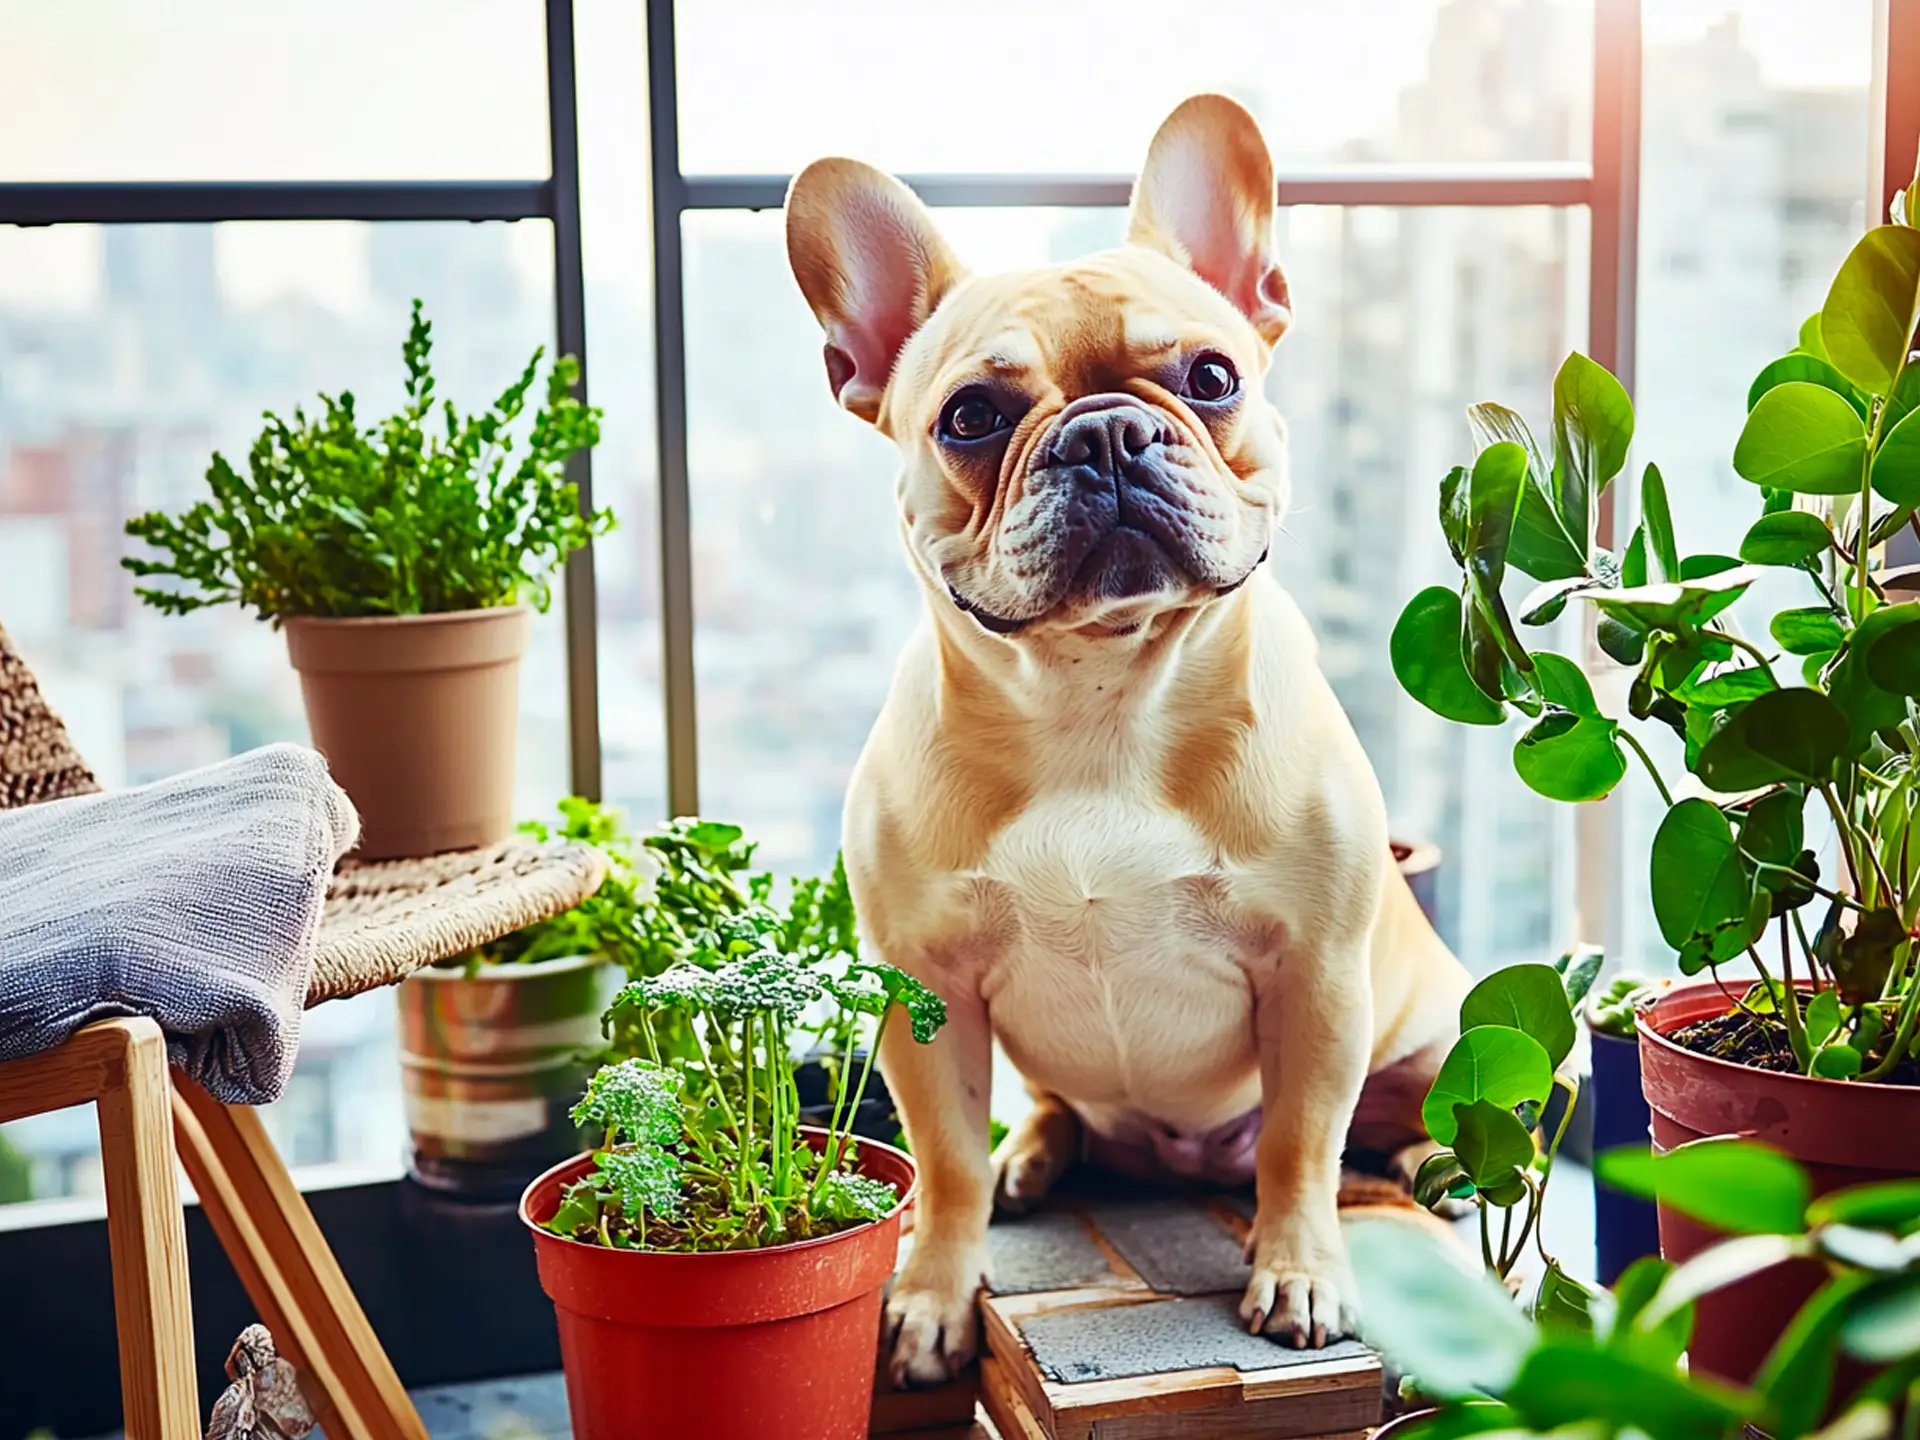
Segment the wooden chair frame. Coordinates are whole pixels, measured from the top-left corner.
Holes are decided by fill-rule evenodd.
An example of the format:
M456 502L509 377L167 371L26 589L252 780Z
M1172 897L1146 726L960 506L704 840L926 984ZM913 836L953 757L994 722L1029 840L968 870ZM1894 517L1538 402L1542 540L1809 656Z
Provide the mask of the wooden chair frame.
M152 1019L131 1018L96 1022L53 1051L0 1065L0 1123L87 1102L98 1107L125 1423L128 1440L201 1440L201 1409L197 1392L184 1219L176 1162L184 1167L213 1228L281 1354L298 1369L308 1402L330 1440L427 1440L427 1432L309 1209L253 1109L221 1104L181 1071L169 1072L164 1035Z

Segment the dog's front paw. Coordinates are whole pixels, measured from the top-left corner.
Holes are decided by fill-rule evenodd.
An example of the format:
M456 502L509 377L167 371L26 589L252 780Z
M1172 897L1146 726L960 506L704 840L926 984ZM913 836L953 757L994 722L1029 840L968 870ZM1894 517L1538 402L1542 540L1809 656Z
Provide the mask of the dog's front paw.
M973 1360L977 1349L977 1299L988 1275L985 1246L939 1251L916 1247L893 1285L887 1302L882 1348L894 1388L939 1384L957 1375Z
M1283 1235L1271 1241L1250 1241L1254 1270L1239 1312L1253 1334L1263 1333L1294 1349L1317 1348L1355 1333L1358 1325L1354 1307L1355 1290L1342 1244L1338 1241L1314 1243L1301 1237Z

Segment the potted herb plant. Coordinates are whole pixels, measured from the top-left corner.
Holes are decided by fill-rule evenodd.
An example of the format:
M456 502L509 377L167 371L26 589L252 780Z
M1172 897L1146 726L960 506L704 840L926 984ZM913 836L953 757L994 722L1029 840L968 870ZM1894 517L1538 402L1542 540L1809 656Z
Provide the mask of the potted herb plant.
M1469 411L1480 453L1441 482L1440 522L1464 583L1415 595L1393 632L1394 669L1416 699L1454 720L1495 725L1517 711L1529 722L1512 752L1519 775L1540 794L1576 803L1606 796L1637 761L1667 811L1650 844L1652 910L1685 975L1712 974L1712 983L1673 990L1639 1019L1639 1053L1656 1148L1666 1150L1703 1135L1746 1134L1773 1144L1805 1164L1816 1190L1920 1174L1920 967L1912 937L1920 900L1920 846L1910 843L1920 731L1920 603L1881 584L1872 557L1885 538L1920 520L1920 365L1910 364L1920 283L1920 240L1903 198L1851 252L1795 348L1756 377L1731 467L1754 486L1759 516L1730 553L1681 554L1660 470L1648 464L1641 482L1641 521L1619 555L1594 544L1599 495L1626 463L1633 409L1612 375L1574 355L1555 378L1552 449L1543 452L1517 413L1492 404ZM1806 1266L1703 1297L1691 1357L1698 1369L1746 1381L1819 1278ZM1523 641L1521 627L1550 624L1573 600L1594 607L1600 648L1633 673L1624 716L1606 712L1575 661ZM1683 1261L1711 1244L1713 1231L1669 1205L1660 1212L1663 1253ZM1741 625L1739 602L1769 573L1801 588L1800 603ZM1635 726L1668 731L1681 763L1658 764ZM1502 591L1510 569L1540 582L1512 617ZM1728 983L1726 965L1744 966L1752 981Z
M649 851L636 851L622 816L580 796L560 801L558 825L526 822L520 830L543 840L553 835L597 846L607 858L608 875L594 895L573 908L463 955L417 972L396 986L404 1098L411 1139L410 1174L430 1189L469 1198L517 1198L531 1176L577 1151L585 1138L569 1116L602 1045L601 1017L631 960L640 912L651 902L655 864Z
M792 1031L815 1003L875 1016L882 1034L904 1013L914 1043L930 1042L946 1015L938 997L892 966L861 960L837 974L773 948L758 948L713 966L684 962L624 989L609 1013L610 1025L649 1044L649 1054L603 1067L573 1114L602 1137L595 1149L542 1175L524 1193L520 1214L534 1236L541 1283L556 1305L574 1434L584 1440L653 1435L851 1440L866 1433L882 1292L895 1264L901 1216L915 1173L906 1154L849 1133L868 1072L838 1071L832 1120L824 1129L802 1126L794 1076ZM684 1027L691 1051L662 1049L652 1038L662 1022ZM720 936L695 942L710 956L720 949ZM757 938L777 944L773 926Z
M176 517L154 512L129 520L126 531L159 554L122 559L135 576L166 582L137 588L141 600L172 614L232 602L285 629L292 664L299 674L313 741L362 815L361 855L371 858L418 856L491 843L510 833L518 715L518 666L531 632L530 610L547 607L551 573L569 554L612 525L607 511L582 514L576 487L563 480L566 457L597 442L599 413L577 400L578 362L564 356L549 369L543 402L522 425L542 352L484 413L465 415L437 396L430 366L431 330L416 300L405 345L406 403L397 415L363 426L352 395L322 396L319 416L296 408L290 422L269 413L243 474L217 453L206 475L211 495Z
M1591 1081L1588 1090L1595 1154L1622 1147L1647 1144L1652 1119L1642 1088L1637 1028L1638 1012L1658 995L1660 989L1638 975L1620 974L1589 996L1582 1012L1589 1039ZM1596 1183L1594 1188L1597 1273L1601 1283L1612 1285L1635 1260L1658 1253L1659 1240L1656 1210L1647 1199Z
M1894 1434L1903 1409L1912 1425L1920 1360L1920 1248L1911 1237L1920 1224L1920 1186L1871 1184L1813 1197L1813 1181L1802 1167L1769 1148L1729 1137L1690 1142L1663 1156L1617 1150L1601 1158L1601 1171L1614 1182L1732 1234L1680 1266L1654 1256L1633 1263L1611 1290L1561 1288L1567 1303L1535 1304L1528 1314L1446 1242L1404 1223L1380 1220L1354 1225L1349 1239L1364 1332L1408 1377L1403 1387L1431 1405L1378 1432L1395 1438L1476 1435L1644 1436L1651 1440L1730 1440L1759 1433L1780 1440L1819 1435L1835 1440L1877 1440ZM1751 1384L1734 1385L1683 1363L1702 1300L1789 1263L1810 1264L1820 1276L1816 1291L1775 1336Z

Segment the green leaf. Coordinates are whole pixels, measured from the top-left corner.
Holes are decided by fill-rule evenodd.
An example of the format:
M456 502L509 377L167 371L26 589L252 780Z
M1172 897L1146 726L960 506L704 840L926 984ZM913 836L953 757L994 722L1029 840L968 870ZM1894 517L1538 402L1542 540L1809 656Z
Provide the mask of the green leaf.
M1846 1043L1835 1042L1816 1051L1812 1059L1811 1072L1816 1077L1838 1080L1850 1080L1860 1075L1863 1063L1861 1054Z
M1455 1043L1435 1077L1421 1111L1429 1135L1443 1145L1453 1145L1457 1132L1454 1107L1484 1100L1506 1110L1527 1102L1544 1103L1553 1089L1553 1064L1546 1050L1528 1034L1501 1026L1483 1026L1465 1031Z
M1808 1208L1806 1219L1810 1226L1841 1224L1905 1230L1920 1221L1920 1179L1901 1179L1853 1186L1819 1197Z
M1535 626L1549 624L1563 613L1569 597L1582 590L1599 587L1605 583L1600 579L1585 574L1542 583L1529 592L1521 603L1519 619L1524 624Z
M1618 724L1601 716L1580 716L1566 709L1550 710L1516 741L1512 759L1518 776L1532 789L1548 798L1571 803L1598 800L1611 792L1625 776L1628 762L1618 743ZM1559 656L1542 654L1535 657L1537 666L1551 659L1567 665Z
M1589 993L1604 962L1604 951L1597 946L1581 945L1563 956L1556 970L1562 977L1564 993L1571 1010L1579 1006Z
M1826 552L1832 545L1832 535L1826 523L1817 516L1803 511L1787 510L1762 516L1748 531L1740 547L1740 559L1749 564L1783 566L1799 566Z
M1829 360L1848 379L1873 395L1887 395L1907 353L1913 330L1916 291L1920 289L1920 231L1901 226L1877 226L1858 241L1836 275L1820 314L1819 334Z
M1868 418L1868 405L1856 388L1827 361L1816 355L1793 353L1771 362L1758 375L1750 388L1747 405L1749 412L1767 391L1783 383L1799 381L1823 386L1846 398L1864 420Z
M1883 1284L1861 1299L1840 1325L1840 1345L1856 1359L1875 1365L1906 1361L1920 1354L1920 1274L1911 1274Z
M1480 1026L1506 1026L1531 1036L1545 1051L1556 1069L1571 1051L1576 1037L1571 1008L1560 974L1548 965L1524 962L1499 969L1475 984L1462 1003L1459 1022L1463 1033Z
M1823 1046L1839 1027L1841 1019L1838 998L1833 990L1824 990L1814 996L1807 1006L1804 1019L1809 1043L1815 1047Z
M1501 594L1507 553L1527 465L1526 451L1518 444L1505 442L1487 447L1476 458L1468 480L1468 517L1464 565L1468 603L1506 659L1522 670L1533 666L1515 631ZM1492 684L1470 664L1469 668L1481 690L1496 702L1504 698L1504 686L1499 682L1497 666L1492 671Z
M1920 505L1920 422L1914 422L1910 413L1889 429L1884 429L1871 466L1871 487L1884 498L1901 507Z
M1874 610L1856 628L1842 656L1825 679L1828 696L1850 717L1849 755L1862 754L1878 729L1899 724L1906 718L1907 706L1902 694L1884 689L1873 679L1870 670L1871 657L1885 639L1920 620L1920 604L1907 602ZM1902 642L1902 647L1920 640L1918 636Z
M1470 1195L1473 1188L1458 1157L1450 1150L1438 1150L1424 1160L1416 1173L1413 1188L1415 1204L1431 1209L1450 1197L1461 1194Z
M1641 487L1642 531L1645 536L1647 552L1647 580L1657 584L1681 579L1680 560L1664 480L1656 465L1649 463L1644 470Z
M1875 685L1893 695L1920 699L1920 624L1902 623L1891 626L1873 639L1866 653L1867 674ZM1903 616L1902 620L1910 620L1920 615L1916 610L1915 615Z
M1869 442L1862 419L1845 399L1822 387L1804 382L1789 382L1766 391L1749 415L1733 452L1734 472L1755 484L1826 496L1859 492Z
M1484 403L1468 407L1467 416L1478 448L1506 442L1520 445L1527 455L1527 476L1515 518L1508 556L1511 565L1538 581L1549 581L1585 575L1590 565L1584 533L1564 526L1555 503L1549 470L1525 422L1518 414L1498 404Z
M1849 745L1849 719L1824 693L1806 687L1769 691L1730 713L1705 742L1694 769L1704 784L1721 793L1733 794L1788 780L1822 783L1830 778Z
M1632 404L1621 384L1602 366L1577 351L1569 354L1554 379L1553 398L1555 455L1552 476L1558 514L1564 529L1579 543L1584 554L1590 543L1600 495L1624 464L1635 428Z
M1597 1292L1571 1276L1556 1262L1550 1262L1543 1273L1533 1306L1534 1317L1544 1330L1581 1338L1590 1338L1595 1334L1597 1319L1603 1323L1612 1310L1605 1292Z
M1435 713L1459 723L1497 725L1504 719L1504 707L1484 694L1466 670L1461 648L1462 604L1459 594L1443 586L1434 586L1417 593L1402 612L1390 639L1390 658L1396 676L1409 695Z
M1450 1245L1413 1226L1388 1220L1352 1224L1348 1234L1349 1258L1357 1289L1362 1335L1406 1373L1417 1375L1423 1391L1441 1400L1464 1400L1506 1390L1534 1343L1534 1331L1498 1283L1476 1265L1463 1266Z
M1752 859L1776 866L1792 866L1804 849L1804 793L1792 788L1782 788L1759 798L1749 807L1740 827L1739 846ZM1758 882L1773 890L1786 883L1785 877L1763 871Z
M1804 656L1835 651L1844 642L1845 633L1832 611L1824 607L1808 607L1777 612L1769 625L1770 635L1790 654Z
M1758 1405L1747 1395L1700 1378L1691 1380L1644 1365L1630 1355L1575 1344L1547 1341L1531 1354L1502 1398L1523 1416L1534 1434L1569 1426L1599 1423L1607 1433L1620 1429L1639 1431L1652 1440L1691 1440L1734 1433L1758 1412Z
M1775 690L1776 684L1769 671L1754 666L1736 670L1724 671L1710 679L1685 685L1678 692L1688 706L1718 712Z
M1597 641L1601 649L1617 663L1628 666L1638 665L1644 653L1647 632L1639 623L1629 618L1602 613L1596 624Z
M1632 1261L1613 1288L1616 1309L1612 1327L1605 1339L1608 1348L1635 1356L1643 1363L1665 1370L1677 1364L1691 1337L1695 1310L1691 1303L1668 1308L1651 1326L1640 1323L1675 1268L1672 1263L1655 1255Z
M1712 936L1747 920L1752 901L1752 889L1740 861L1731 826L1720 809L1700 798L1682 800L1670 809L1657 830L1651 847L1652 903L1663 938L1678 951L1698 936Z
M1455 564L1464 565L1468 539L1467 482L1469 472L1464 466L1453 466L1442 479L1439 496L1439 516L1443 535Z
M1515 1205L1527 1195L1523 1175L1534 1159L1535 1147L1528 1129L1510 1110L1484 1100L1454 1105L1456 1134L1453 1143L1456 1156L1468 1179L1497 1205Z
M1656 628L1678 632L1700 627L1731 606L1763 572L1756 567L1744 566L1693 581L1617 589L1599 589L1583 592L1579 597L1591 601L1603 614L1617 619L1643 634Z
M1735 557L1706 553L1684 557L1680 563L1679 579L1685 582L1693 582L1724 574L1740 568L1742 563Z
M1812 1188L1805 1171L1788 1157L1755 1142L1727 1137L1715 1137L1686 1143L1659 1157L1639 1148L1613 1150L1596 1157L1596 1175L1607 1185L1647 1199L1655 1199L1706 1225L1733 1235L1801 1235Z
M1828 358L1821 332L1821 313L1816 311L1804 319L1799 328L1797 339L1797 353L1809 354L1824 360Z

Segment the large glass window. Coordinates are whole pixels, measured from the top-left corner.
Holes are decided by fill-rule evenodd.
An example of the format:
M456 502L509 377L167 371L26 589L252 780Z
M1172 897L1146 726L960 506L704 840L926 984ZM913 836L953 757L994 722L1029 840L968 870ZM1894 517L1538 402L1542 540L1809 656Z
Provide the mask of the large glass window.
M435 328L435 369L441 393L472 409L485 405L552 336L552 235L545 221L506 225L259 225L0 228L0 616L106 787L135 785L275 740L305 740L304 712L280 635L232 606L169 617L138 604L118 559L138 546L122 534L126 517L152 508L179 510L204 493L203 474L215 450L242 467L265 408L285 414L322 392L352 391L369 421L399 405L403 375L400 350L412 298L422 298ZM391 995L383 990L310 1012L291 1092L264 1115L290 1163L396 1171L403 1141ZM539 619L523 673L520 811L541 815L568 786L563 605ZM0 1186L42 1197L98 1188L94 1118L84 1109L22 1121L1 1131Z
M217 0L0 0L0 181L414 180L544 178L549 170L541 0L274 0L270 5Z
M1765 362L1793 348L1801 320L1820 309L1834 271L1864 229L1882 217L1869 214L1869 101L1874 7L1870 0L1829 0L1815 7L1778 0L1679 0L1646 7L1635 462L1660 465L1683 551L1732 553L1759 510L1757 491L1730 468L1750 384ZM1637 771L1622 788L1624 953L1629 964L1667 971L1674 961L1651 916L1645 857L1664 808ZM1813 602L1793 579L1775 576L1761 582L1759 610ZM1677 740L1644 726L1668 775L1682 769Z
M790 173L820 154L845 153L909 173L1131 173L1154 126L1178 101L1199 90L1227 90L1255 111L1282 163L1583 160L1588 151L1593 29L1591 0L1372 0L1361 6L1297 0L1217 5L1171 21L1164 8L1127 0L1096 7L990 0L961 7L848 0L799 5L777 0L677 4L683 170L689 173Z

